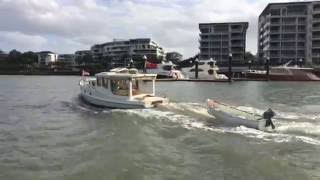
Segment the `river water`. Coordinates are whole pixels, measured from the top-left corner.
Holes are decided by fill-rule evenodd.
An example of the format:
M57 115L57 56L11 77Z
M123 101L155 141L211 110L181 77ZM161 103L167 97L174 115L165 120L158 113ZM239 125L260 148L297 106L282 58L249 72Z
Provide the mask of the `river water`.
M316 180L320 179L320 83L308 82L235 82L231 84L225 83L157 82L157 93L170 98L171 102L167 107L139 110L115 110L93 107L81 101L79 97L78 77L66 76L0 76L0 179L20 180L53 179L111 179L138 179L184 179L209 179L240 179L251 180L289 179L294 180L311 179ZM216 122L214 118L207 114L204 104L207 98L213 98L252 112L262 112L271 106L277 114L275 122L276 132L264 132L244 127L239 127Z

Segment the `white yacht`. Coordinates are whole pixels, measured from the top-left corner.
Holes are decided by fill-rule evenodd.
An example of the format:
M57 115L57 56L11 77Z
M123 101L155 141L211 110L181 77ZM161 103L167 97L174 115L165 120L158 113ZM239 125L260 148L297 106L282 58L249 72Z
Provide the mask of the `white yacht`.
M181 79L185 79L184 75L183 74L180 70L179 71L176 65L175 65L171 62L163 62L159 64L149 63L146 64L146 72L149 73L153 74L157 74L157 78L161 79L162 78L166 78Z
M208 60L202 60L198 62L198 78L201 79L215 80L228 79L224 74L218 74L219 68L216 64L216 61L212 59ZM190 79L195 79L195 64L193 61L189 67L183 67L182 70Z
M155 97L155 84L156 74L139 74L136 69L116 68L109 72L102 72L97 74L92 78L88 78L80 80L80 85L81 95L85 101L91 104L99 106L114 108L126 109L130 109L147 108L154 107L160 104L164 104L168 103L168 99L163 97ZM152 84L150 88L150 83L146 83L145 81L152 81Z

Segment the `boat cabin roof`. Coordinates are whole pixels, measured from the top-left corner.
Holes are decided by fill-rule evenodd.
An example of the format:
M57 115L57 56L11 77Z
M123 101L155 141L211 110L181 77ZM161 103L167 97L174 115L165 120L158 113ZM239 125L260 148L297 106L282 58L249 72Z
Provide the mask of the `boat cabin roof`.
M134 74L126 73L108 72L102 72L95 75L96 77L100 77L109 79L118 80L131 80L135 79L142 80L152 80L156 79L157 74Z

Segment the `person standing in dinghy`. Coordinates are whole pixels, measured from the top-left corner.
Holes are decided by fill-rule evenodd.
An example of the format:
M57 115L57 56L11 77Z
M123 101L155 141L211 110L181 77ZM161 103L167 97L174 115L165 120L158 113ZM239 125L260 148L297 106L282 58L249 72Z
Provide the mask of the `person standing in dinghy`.
M263 113L263 118L260 119L266 119L266 122L265 127L267 127L271 125L272 129L275 129L275 126L272 121L272 117L276 116L275 115L275 113L270 107L268 110Z

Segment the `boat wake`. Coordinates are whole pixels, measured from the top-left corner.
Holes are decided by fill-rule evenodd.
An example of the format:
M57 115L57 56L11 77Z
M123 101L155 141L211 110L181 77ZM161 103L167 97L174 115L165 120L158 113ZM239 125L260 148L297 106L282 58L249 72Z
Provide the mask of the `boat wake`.
M242 126L230 126L232 125L225 126L215 122L217 120L208 114L205 106L197 103L171 103L165 107L164 106L154 109L126 110L111 110L114 112L118 112L127 113L131 115L136 115L146 119L157 119L163 121L169 121L181 124L183 128L192 129L198 129L220 133L225 133L240 134L247 137L261 139L265 141L272 141L281 143L284 142L288 142L301 141L310 144L320 145L320 124L315 121L304 121L308 116L299 114L279 112L275 120L276 130L271 132L266 132ZM240 109L255 113L263 113L264 110L257 109L250 107L242 107Z
M270 132L266 132L242 126L238 126L230 124L225 124L207 113L207 109L204 104L194 103L170 103L165 106L161 106L151 109L132 109L128 110L122 109L110 109L95 107L87 104L80 99L75 102L67 104L68 107L77 111L93 113L94 114L105 113L123 113L127 115L133 115L138 116L144 119L167 121L181 124L182 127L188 129L198 129L220 133L225 133L240 134L247 137L262 139L266 141L285 142L302 141L306 143L320 145L320 120L320 115L314 115L298 114L291 112L278 112L274 122L277 130ZM251 107L239 106L239 109L254 113L262 114L264 110Z

